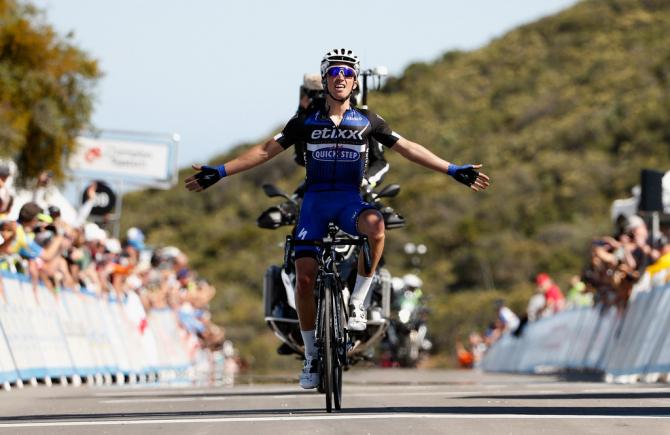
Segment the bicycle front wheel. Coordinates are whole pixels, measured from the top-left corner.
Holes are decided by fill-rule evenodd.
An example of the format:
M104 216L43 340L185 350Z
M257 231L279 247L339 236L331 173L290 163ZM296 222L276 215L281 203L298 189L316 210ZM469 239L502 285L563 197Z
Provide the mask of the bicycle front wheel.
M346 320L346 316L343 311L343 306L341 298L341 293L337 290L331 292L333 300L332 308L333 316L332 334L334 367L333 368L333 397L336 410L340 410L342 402L342 385L343 365L347 359L346 350L346 338L343 324ZM337 287L332 288L337 289Z
M329 285L325 285L323 296L323 324L324 340L323 353L324 369L322 373L323 377L323 381L326 398L326 409L328 413L332 412L332 402L334 385L333 372L334 363L333 358L333 327L332 290Z

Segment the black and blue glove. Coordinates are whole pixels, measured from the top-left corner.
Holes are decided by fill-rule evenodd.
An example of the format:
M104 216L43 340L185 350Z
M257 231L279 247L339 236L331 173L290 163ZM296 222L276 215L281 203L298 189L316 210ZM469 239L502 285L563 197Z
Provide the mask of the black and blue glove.
M472 164L462 165L449 164L447 174L453 177L457 181L469 187L473 185L477 179L479 173Z
M203 165L199 172L194 175L196 183L204 190L214 184L227 175L224 165L220 165L215 167L211 166Z

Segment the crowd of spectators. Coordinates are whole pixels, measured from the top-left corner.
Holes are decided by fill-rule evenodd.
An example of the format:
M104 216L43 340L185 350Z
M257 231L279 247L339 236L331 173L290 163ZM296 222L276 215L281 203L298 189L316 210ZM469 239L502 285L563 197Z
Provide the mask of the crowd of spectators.
M461 366L470 367L477 366L485 351L506 332L519 336L528 322L533 322L545 317L553 315L563 310L581 307L596 306L604 310L614 306L620 314L626 308L634 286L645 273L658 276L656 282L670 282L670 242L667 234L659 234L653 241L644 219L637 215L621 218L617 221L614 235L597 238L592 241L586 266L580 275L573 275L569 281L568 290L565 295L555 281L546 273L539 273L535 278L535 291L529 300L525 314L519 318L501 299L495 302L495 318L483 335L476 332L471 333L467 345L459 342L456 349L457 357Z
M58 301L61 290L67 289L77 292L92 292L101 298L139 301L136 318L141 334L147 326L147 312L154 308L166 308L174 311L184 329L202 349L218 350L222 348L225 336L224 329L212 322L208 306L216 292L214 287L191 270L187 256L176 247L149 248L144 242L144 235L139 228L130 228L123 238L114 238L102 227L88 219L96 197L96 188L94 184L88 187L83 204L76 213L65 220L61 208L49 202L54 189L51 185L51 174L44 172L33 185L32 189L13 190L11 167L0 162L0 270L24 274L31 279L35 300L39 303L38 284L44 284ZM5 300L1 274L0 276L0 292Z
M627 218L621 218L617 220L617 227L614 235L596 239L592 242L589 261L583 273L583 279L588 290L594 294L594 302L605 307L614 306L620 311L624 310L627 304L634 285L645 272L647 268L657 262L669 245L667 235L662 235L655 240L651 242L648 228L645 222L640 216L634 215Z

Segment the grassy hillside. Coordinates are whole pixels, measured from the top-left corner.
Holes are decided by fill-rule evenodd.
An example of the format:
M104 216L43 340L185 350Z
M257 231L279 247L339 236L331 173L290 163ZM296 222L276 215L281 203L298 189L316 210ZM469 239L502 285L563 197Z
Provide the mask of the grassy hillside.
M386 181L401 183L402 191L392 204L409 219L407 229L389 232L386 256L395 275L408 271L401 247L407 241L426 243L429 250L422 273L433 308L433 328L440 351L450 351L453 339L486 322L492 314L491 299L504 294L521 309L531 289L531 278L540 270L556 275L562 284L582 267L583 255L591 236L609 231L609 205L614 198L627 196L642 167L670 168L670 2L662 0L595 0L582 2L565 11L517 29L473 52L449 52L431 64L414 64L370 98L371 108L382 114L394 130L454 162L482 162L493 181L490 190L476 195L444 176L419 168L388 151L392 169ZM228 179L203 194L189 194L180 186L168 192L137 192L126 197L124 225L139 225L148 232L150 242L180 245L191 257L194 268L216 283L219 291L214 308L217 318L228 326L229 335L255 355L257 369L287 362L270 356L277 342L264 329L261 314L261 281L266 265L280 261L283 232L256 229L255 217L273 201L264 198L259 185L272 181L290 191L304 175L287 152L262 168Z

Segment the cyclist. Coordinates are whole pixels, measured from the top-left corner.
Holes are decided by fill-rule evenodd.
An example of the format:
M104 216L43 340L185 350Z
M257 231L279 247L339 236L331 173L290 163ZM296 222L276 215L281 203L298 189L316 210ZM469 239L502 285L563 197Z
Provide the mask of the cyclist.
M298 240L318 240L326 235L328 223L333 222L348 233L367 236L371 246L372 268L370 274L365 273L363 258L360 259L355 286L351 296L352 311L348 323L349 330L365 330L367 318L364 302L384 246L384 222L381 213L360 199L359 189L364 173L370 136L385 146L394 150L407 159L425 167L451 176L475 191L485 190L489 184L489 177L478 171L481 165L456 165L440 158L421 145L407 140L391 130L382 117L370 111L351 107L350 97L357 88L360 65L358 56L351 49L337 48L326 53L321 62L320 69L326 100L324 105L294 116L280 133L220 166L192 165L198 172L184 180L187 190L199 192L209 187L224 177L236 174L266 162L298 141L305 141L306 181L307 187L296 230ZM313 293L317 273L316 248L301 246L295 249L297 280L297 308L301 332L305 346L305 362L300 378L301 388L316 388L320 381L316 362L315 329L316 308Z
M308 73L303 75L303 83L300 87L299 98L299 105L295 115L300 116L308 111L317 108L322 108L325 104L324 88L320 74L312 74ZM368 151L367 156L367 167L364 181L373 187L379 185L389 170L389 165L384 156L383 146L377 141L373 137L369 137ZM301 166L305 167L305 142L301 141L297 141L293 146L294 154L294 161ZM303 183L296 191L301 198L304 196L305 184ZM355 90L350 98L351 104L356 105Z

